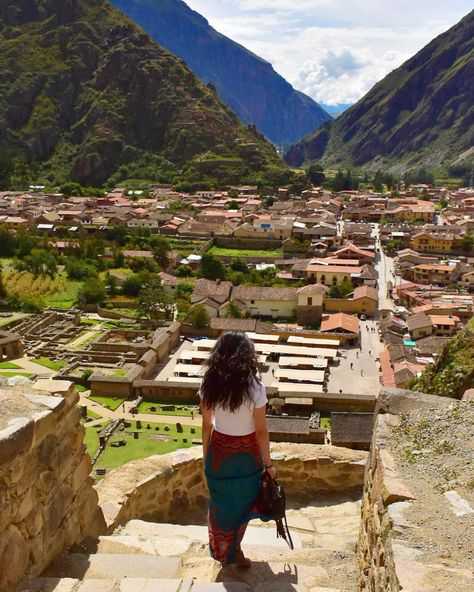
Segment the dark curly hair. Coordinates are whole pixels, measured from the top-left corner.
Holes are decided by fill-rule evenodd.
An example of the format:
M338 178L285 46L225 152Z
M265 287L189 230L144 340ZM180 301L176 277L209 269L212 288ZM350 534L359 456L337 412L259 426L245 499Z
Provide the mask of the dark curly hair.
M237 332L229 332L222 335L216 343L207 362L207 367L201 387L201 395L203 403L210 409L220 406L233 413L246 401L251 401L250 390L254 381L257 379L258 363L253 342L245 333Z

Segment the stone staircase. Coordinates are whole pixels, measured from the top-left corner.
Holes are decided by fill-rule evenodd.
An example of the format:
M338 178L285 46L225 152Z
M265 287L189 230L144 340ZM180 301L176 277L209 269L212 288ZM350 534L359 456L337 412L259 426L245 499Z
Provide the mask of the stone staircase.
M18 592L352 592L356 590L356 569L354 549L360 525L360 501L347 498L297 506L287 512L296 550L291 551L283 540L276 539L274 523L266 524L255 521L248 527L243 543L244 552L253 562L251 569L245 570L232 565L223 568L209 557L207 545L207 527L203 525L175 525L132 520L109 536L89 541L60 558L45 571L41 577L30 578Z

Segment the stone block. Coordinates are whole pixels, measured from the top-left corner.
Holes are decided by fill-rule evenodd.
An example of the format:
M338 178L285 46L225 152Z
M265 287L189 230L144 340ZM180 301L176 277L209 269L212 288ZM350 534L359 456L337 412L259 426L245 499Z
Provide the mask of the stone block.
M100 579L101 580L93 579L89 579L80 583L75 592L116 592L116 580L112 579L106 579L108 580ZM137 592L140 590L138 587ZM109 574L112 576L114 574Z
M158 557L142 555L116 554L105 554L85 555L73 553L55 562L46 570L45 575L55 577L70 577L79 579L109 579L111 573L118 579L127 578L175 578L181 565L181 560L174 557Z
M27 543L16 526L10 525L0 538L0 590L14 590L17 585L24 577L28 565L29 551Z
M18 592L76 592L79 581L74 579L68 579L34 577L28 579L20 588Z
M128 578L122 580L119 584L119 592L183 592L182 579L148 579Z
M34 430L34 421L29 418L22 417L9 421L6 428L0 431L0 466L9 462L22 453L30 448L33 440Z
M396 502L414 499L416 498L401 479L396 469L394 460L390 453L385 449L381 449L379 452L379 464L383 481L382 486L382 496L385 504L388 505Z

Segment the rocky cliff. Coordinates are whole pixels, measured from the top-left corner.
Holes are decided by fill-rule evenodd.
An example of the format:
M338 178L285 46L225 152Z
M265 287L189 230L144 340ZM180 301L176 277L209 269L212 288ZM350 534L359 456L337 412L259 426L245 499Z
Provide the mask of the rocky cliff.
M420 165L431 167L464 162L474 156L474 36L474 10L456 25L435 39L412 58L381 81L364 97L335 121L322 126L300 143L292 147L286 155L287 163L297 167L305 162L321 160L328 164L367 166L374 168L390 168L395 171L402 171Z
M183 62L163 49L136 25L104 0L4 0L0 5L0 126L2 133L0 152L2 162L6 160L5 152L16 168L23 166L28 175L44 175L51 183L71 178L85 184L99 185L111 177L137 176L166 181L173 172L194 162L197 167L205 155L206 171L212 170L212 161L217 160L221 170L231 163L243 178L256 171L263 174L270 165L281 166L274 148L255 132L243 126L233 112L221 103L214 91L199 82Z
M243 122L256 125L257 129L276 145L287 146L299 140L331 117L312 99L296 90L274 70L270 64L212 28L204 17L192 10L181 0L111 0L114 5L143 27L156 41L184 60L197 76L206 83L213 84L222 100L234 110Z

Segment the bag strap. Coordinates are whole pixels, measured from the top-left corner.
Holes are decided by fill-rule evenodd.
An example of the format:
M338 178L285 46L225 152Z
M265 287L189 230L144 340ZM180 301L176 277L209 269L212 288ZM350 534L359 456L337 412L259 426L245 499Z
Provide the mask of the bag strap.
M276 521L277 538L282 538L286 541L289 546L291 550L294 550L294 546L288 526L287 522L286 513L283 518ZM284 524L282 523L284 519Z

